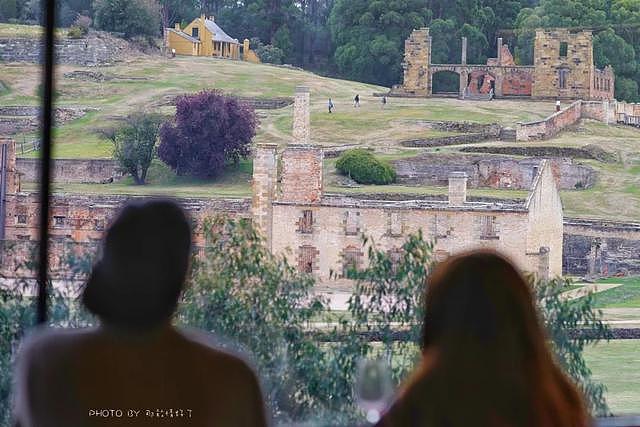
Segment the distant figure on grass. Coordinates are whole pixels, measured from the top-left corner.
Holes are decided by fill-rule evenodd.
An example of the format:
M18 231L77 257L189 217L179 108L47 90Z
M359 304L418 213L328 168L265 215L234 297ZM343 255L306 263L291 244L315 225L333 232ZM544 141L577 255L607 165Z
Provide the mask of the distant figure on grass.
M360 99L359 94L356 94L355 98L354 99L354 107L360 107Z
M536 311L532 291L518 271L504 258L490 251L478 251L454 257L437 266L429 279L422 339L423 355L421 364L406 383L397 400L383 417L377 426L438 426L461 427L474 426L497 427L586 427L590 424L583 400L578 390L555 362Z
M558 113L561 109L561 104L560 100L557 100L555 106L556 113L557 111Z
M386 96L383 95L381 102L382 106L383 109L385 107L387 103L387 99Z
M172 202L156 200L127 206L109 229L104 240L102 258L94 267L82 295L82 303L100 319L100 327L71 330L40 330L23 343L16 376L15 425L22 427L122 425L150 426L158 424L159 420L149 415L154 411L177 410L181 413L173 422L177 425L202 426L266 426L265 410L257 379L248 365L239 358L213 347L204 333L181 331L170 324L183 288L191 253L191 231L189 222L182 210Z
M331 113L332 113L332 111L334 107L334 105L331 98L329 98L328 103L328 112Z

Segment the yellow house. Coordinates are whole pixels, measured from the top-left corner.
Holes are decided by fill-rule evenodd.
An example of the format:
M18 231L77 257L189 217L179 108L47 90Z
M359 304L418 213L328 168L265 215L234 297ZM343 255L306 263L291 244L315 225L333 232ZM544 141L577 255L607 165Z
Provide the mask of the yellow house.
M180 24L176 23L174 28L167 28L167 44L170 51L174 49L176 54L181 55L204 56L212 56L231 59L241 59L241 51L243 47L248 46L246 42L242 45L237 40L232 38L223 31L215 22L213 16L206 18L205 15L201 15L183 29L180 28Z

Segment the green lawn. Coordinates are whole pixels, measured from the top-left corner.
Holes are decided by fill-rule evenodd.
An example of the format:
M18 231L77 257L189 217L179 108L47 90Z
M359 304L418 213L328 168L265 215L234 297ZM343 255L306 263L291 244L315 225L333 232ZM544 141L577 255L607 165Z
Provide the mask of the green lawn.
M640 276L632 276L634 277L615 278L608 278L599 280L600 283L620 283L623 285L594 295L596 306L599 308L640 308Z
M613 340L608 342L602 342L587 348L584 354L588 367L592 370L594 379L604 384L607 388L606 398L612 412L617 415L634 413L640 415L640 340Z
M223 175L217 178L208 180L202 180L186 177L178 177L165 165L160 160L155 160L149 171L146 185L135 185L131 178L126 178L116 183L104 184L61 184L53 183L53 191L61 193L84 193L138 195L187 197L251 197L250 183L252 166L251 160L242 161L237 167L229 166ZM37 189L37 183L25 183L22 188L28 191Z

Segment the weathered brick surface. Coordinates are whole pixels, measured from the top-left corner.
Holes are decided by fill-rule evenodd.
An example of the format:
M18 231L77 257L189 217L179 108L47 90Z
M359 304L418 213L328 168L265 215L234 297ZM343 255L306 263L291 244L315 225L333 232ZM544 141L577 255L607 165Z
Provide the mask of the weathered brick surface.
M516 126L516 141L543 140L551 138L559 133L563 129L576 123L580 120L582 112L581 101L577 101L560 111L555 113L543 120L524 123L518 123Z
M121 61L131 52L132 48L128 42L104 32L92 32L86 38L78 39L61 38L57 39L55 44L56 64L71 64L87 66L103 65ZM0 43L0 61L9 62L24 62L41 63L44 46L41 38L1 38Z
M297 144L310 144L310 118L309 103L310 95L308 87L298 86L296 89L294 103L293 132L293 141Z
M322 150L306 145L290 145L284 151L282 155L282 165L281 188L278 198L280 201L300 203L304 204L309 203L318 203L322 197L323 185L323 155Z
M105 183L120 179L124 176L124 172L120 168L116 162L110 159L54 159L52 163L52 178L55 183ZM16 162L16 167L17 171L21 176L22 181L27 182L34 182L39 181L40 167L40 160L33 158L18 158Z
M398 183L406 185L446 186L450 172L462 171L466 172L469 178L468 185L474 188L483 188L530 189L536 173L540 166L541 159L537 158L522 159L495 155L490 156L456 155L426 153L416 157L392 161L392 165L396 171ZM561 189L581 189L593 187L597 179L596 173L591 167L577 163L569 158L553 158L549 159L556 181L556 185Z
M621 274L640 274L640 223L627 223L597 220L579 219L567 219L565 223L563 268L566 274L593 276L603 276Z
M423 28L413 31L409 37L405 42L405 50L403 66L404 72L404 76L403 91L411 95L426 96L431 93L429 73L429 66L431 63L431 39L428 28Z
M489 94L491 87L495 87L495 96L532 96L538 98L556 98L593 100L614 99L614 73L610 66L601 71L596 69L593 63L592 35L590 31L573 32L567 29L536 30L533 66L517 66L507 45L498 40L497 58L488 58L486 65L471 65L466 63L466 39L463 38L463 52L460 64L431 64L431 40L428 27L413 31L405 42L404 77L403 84L394 86L388 95L395 96L432 96L433 76L439 72L448 71L459 75L458 97L476 99L481 95ZM561 43L567 43L566 57L561 55Z
M271 203L275 198L277 174L276 144L258 144L254 152L252 188L253 192L252 205L252 215L255 224L264 235L268 245L271 241L272 225L272 208Z
M535 70L532 96L536 98L553 98L576 99L613 99L614 76L611 69L603 70L597 70L594 65L592 32L588 30L573 32L568 29L557 29L537 30L534 47L534 64ZM566 42L566 56L561 56L561 46ZM560 73L565 72L565 78L563 83ZM606 86L607 89L596 89L596 84L598 88Z

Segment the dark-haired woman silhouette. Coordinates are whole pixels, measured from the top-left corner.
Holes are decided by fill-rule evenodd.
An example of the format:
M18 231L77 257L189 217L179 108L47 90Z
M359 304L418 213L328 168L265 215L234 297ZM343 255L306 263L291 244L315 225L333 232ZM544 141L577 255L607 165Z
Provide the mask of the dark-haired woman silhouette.
M423 358L420 366L403 388L397 400L379 422L378 426L422 426L463 427L476 426L499 427L586 427L590 423L580 393L555 362L536 311L531 289L513 265L500 255L487 251L478 251L451 258L438 266L430 278L426 298L423 340Z

